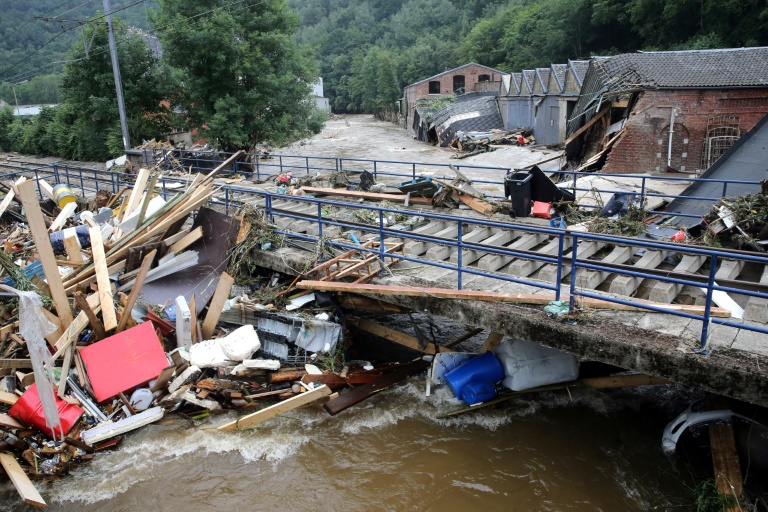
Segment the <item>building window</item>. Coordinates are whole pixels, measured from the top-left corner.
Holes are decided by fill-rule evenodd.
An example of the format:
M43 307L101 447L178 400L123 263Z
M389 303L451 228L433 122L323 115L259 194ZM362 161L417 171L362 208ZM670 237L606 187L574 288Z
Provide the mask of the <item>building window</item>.
M465 79L464 75L455 75L453 78L453 93L464 93L465 89Z
M478 78L478 82L486 82L490 81L490 75L485 74L481 74Z
M440 94L440 82L438 81L430 81L429 84L429 94Z

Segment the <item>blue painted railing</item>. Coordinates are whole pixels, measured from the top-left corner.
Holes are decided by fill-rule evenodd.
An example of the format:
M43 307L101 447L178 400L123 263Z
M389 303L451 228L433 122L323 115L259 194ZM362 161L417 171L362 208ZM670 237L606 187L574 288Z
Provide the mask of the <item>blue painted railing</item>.
M330 201L307 197L288 196L240 187L224 186L217 192L225 197L212 199L211 203L220 207L227 213L245 203L261 203L271 217L284 217L317 223L318 236L297 234L280 230L279 233L298 240L316 241L323 236L323 227L337 226L343 230L361 230L376 235L380 244L379 252L337 240L328 240L332 245L344 249L355 249L378 254L382 261L387 257L456 271L458 289L462 288L465 275L480 276L552 290L556 301L561 299L563 286L561 282L565 270L571 268L570 303L574 308L578 296L594 298L701 321L700 342L702 350L706 352L711 323L768 334L768 328L712 317L713 292L718 290L753 297L768 298L768 293L716 285L714 279L718 260L726 259L737 260L767 265L768 258L757 254L730 251L693 246L568 231L552 228L543 228L486 220L465 219L458 217L351 203ZM704 314L700 315L670 310L655 304L650 304L631 298L623 299L579 289L576 285L578 269L599 271L690 286L705 288L706 298ZM600 261L578 260L579 244L584 241L593 241L675 253L696 254L709 259L709 273L706 284L692 279L683 279L612 266L601 265ZM7 180L23 174L33 179L49 178L56 182L79 188L84 192L106 188L115 193L134 176L74 166L54 164L7 174L0 177ZM543 234L558 240L557 255L547 256L525 251L464 241L467 225L492 228L511 229L521 232ZM527 278L489 272L465 265L462 254L467 250L538 261L556 266L556 279L553 284ZM427 242L449 246L457 251L456 264L441 262L400 254L385 253L384 241L393 238ZM384 220L389 214L402 214L455 224L457 233L455 241L389 228ZM370 225L324 218L321 211L329 206L374 211L377 218L376 224ZM273 208L273 202L280 199L288 199L312 205L313 215L291 213ZM158 181L162 196L167 199L178 191L167 186L177 179L162 176ZM566 241L568 237L571 242L570 254Z
M492 185L503 191L505 177L508 167L466 165L458 163L449 164L316 156L271 154L265 160L263 155L249 154L253 162L233 162L232 171L248 179L263 180L275 175L289 172L307 175L337 171L359 174L366 170L376 177L392 177L402 181L411 180L426 172L436 179L453 180L456 175L438 175L433 173L448 172L450 164L460 170L486 171L498 177L497 179L473 179L473 183L480 185ZM624 193L635 194L638 198L640 208L646 209L648 198L673 199L684 197L713 203L720 198L678 195L653 192L652 185L657 182L670 182L691 183L695 181L722 184L722 197L727 197L729 185L744 184L759 186L759 181L716 179L707 179L673 176L652 176L632 174L615 174L561 170L542 170L551 176L560 175L561 183L572 182L567 189L573 192L590 192L592 188L579 187L577 179L588 176L612 179L634 180L639 192L614 189L594 189L601 194ZM174 157L187 169L197 172L205 172L217 166L234 153L220 152L207 152L158 149L142 150L145 164L150 165L158 161L166 168L170 167L169 158ZM659 211L651 210L650 214L696 218L696 215L669 211ZM599 207L593 204L579 203L578 207L594 209ZM500 195L486 194L493 198L502 198Z

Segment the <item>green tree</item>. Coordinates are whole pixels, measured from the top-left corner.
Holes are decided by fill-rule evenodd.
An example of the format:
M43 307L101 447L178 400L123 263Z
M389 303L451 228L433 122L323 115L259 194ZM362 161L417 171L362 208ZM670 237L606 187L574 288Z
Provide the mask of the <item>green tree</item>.
M102 160L122 154L124 150L110 57L108 52L91 52L90 57L86 59L83 43L78 41L69 57L76 60L68 64L62 81L62 92L65 101L77 117L72 126L78 141L75 153L77 158ZM118 52L126 109L127 122L131 141L138 143L143 139L153 138L169 130L169 118L170 110L164 101L172 100L173 85L170 73L161 66L141 37L129 31L120 23L115 23L119 31ZM86 30L86 39L93 37L95 46L108 45L106 28L101 24L89 29L93 34Z
M222 8L227 2L223 0L159 0L160 8L155 21L158 25L175 24L173 29L160 32L165 55L180 71L183 81L180 102L184 108L190 125L205 134L225 150L248 148L258 143L278 144L319 132L325 117L310 99L311 85L317 78L317 73L307 55L301 51L292 38L298 20L283 0L270 0L229 10ZM197 15L194 25L187 23L186 19Z

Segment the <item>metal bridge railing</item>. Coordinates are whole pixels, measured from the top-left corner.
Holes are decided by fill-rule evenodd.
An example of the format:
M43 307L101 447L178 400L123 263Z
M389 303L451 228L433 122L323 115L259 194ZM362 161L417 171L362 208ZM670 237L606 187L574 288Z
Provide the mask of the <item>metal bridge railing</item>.
M243 175L247 179L264 180L271 176L288 172L309 174L338 171L358 174L366 170L372 173L375 178L390 177L405 181L426 173L437 179L453 180L455 176L445 174L451 164L460 170L486 171L498 175L498 179L473 179L474 184L491 185L504 190L504 177L509 169L502 167L401 161L315 156L271 154L264 160L265 155L249 154L253 162L233 162L233 172ZM567 189L573 192L589 192L594 189L579 186L578 179L584 177L599 177L614 179L634 180L639 191L603 189L594 188L597 192L605 194L624 193L638 196L640 208L646 209L648 198L671 199L684 198L714 202L718 200L709 197L687 196L654 192L652 185L658 182L670 182L691 183L695 181L722 184L722 197L726 197L729 185L741 184L760 185L760 181L731 180L668 176L652 176L632 174L616 174L559 170L542 170L547 175L560 177L561 183L572 182ZM234 153L157 149L144 151L145 165L153 164L159 157L167 169L169 155L175 158L186 168L196 172L205 172L217 166ZM667 211L650 211L650 214L696 218L696 215ZM580 202L579 207L595 209L599 206ZM504 196L487 194L492 198L500 198Z
M322 238L324 227L337 226L343 230L357 230L367 232L380 242L378 251L340 240L325 240L332 245L345 250L353 249L376 254L384 261L384 242L396 238L450 246L457 251L456 264L388 252L385 257L456 271L457 289L462 289L465 275L476 275L554 291L554 300L560 300L564 290L569 290L570 305L575 308L577 297L589 297L686 318L702 321L699 340L702 352L707 352L711 323L768 334L768 328L712 317L713 292L718 291L768 299L768 293L715 284L717 261L727 259L768 265L768 257L726 250L663 242L657 242L531 226L398 209L285 195L239 187L221 186L210 203L223 209L227 214L247 203L261 205L272 218L281 217L311 222L317 225L318 236L299 234L281 230L277 232L293 239L317 242ZM621 298L596 293L577 286L579 268L704 288L706 296L704 315L672 310L629 297ZM578 260L579 244L586 241L597 241L615 245L626 245L648 250L658 250L672 253L700 255L708 260L709 272L706 282L602 264L596 260ZM84 193L106 188L115 193L133 179L131 175L64 165L53 165L11 173L2 176L14 178L20 175L34 174L34 179L49 178L81 189ZM471 250L491 254L539 261L556 266L556 281L549 283L525 277L489 272L464 264L463 253ZM558 240L558 252L550 256L531 251L464 241L468 226L475 226L543 234ZM394 229L384 221L391 214L415 216L456 226L456 239L449 239ZM323 217L323 209L330 206L347 209L372 211L376 220L374 225ZM282 199L314 205L313 214L296 214L275 208L273 202ZM161 176L158 181L164 198L177 191L167 186L176 179ZM561 284L567 269L571 269L570 284ZM758 283L750 283L763 290Z

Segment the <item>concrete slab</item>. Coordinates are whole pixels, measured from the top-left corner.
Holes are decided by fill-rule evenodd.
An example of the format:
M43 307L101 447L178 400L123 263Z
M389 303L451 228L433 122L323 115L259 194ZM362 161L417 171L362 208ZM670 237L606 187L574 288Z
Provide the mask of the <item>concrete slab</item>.
M736 338L732 348L753 354L768 356L768 335L745 329L740 329ZM763 371L768 370L768 368L763 368Z
M609 289L610 292L618 295L631 296L643 281L643 278L626 275L617 275L615 279L611 282ZM652 251L648 250L634 265L639 272L645 269L654 269L661 264L666 256L666 251Z
M650 292L649 300L657 302L667 303L671 303L680 292L683 286L679 284L667 282L656 282ZM683 255L682 259L676 266L673 271L680 273L696 273L702 265L704 261L704 257L696 255Z
M688 325L693 321L691 319L658 313L649 312L643 315L636 324L637 327L649 330L660 332L674 336L682 336Z
M489 254L479 259L477 267L489 271L495 271L502 267L514 259L514 256L509 256L497 254ZM548 236L538 233L530 233L524 235L505 248L512 250L516 249L525 250L531 249L546 239Z
M768 299L756 297L750 297L745 308L744 315L744 319L750 321L761 323L768 323ZM763 271L759 284L768 285L768 266L766 266Z
M457 226L454 224L446 227L444 223L440 222L433 226L431 223L420 228L418 228L422 231L414 230L414 233L429 235L433 235L436 237L444 237L451 238L457 236L458 230ZM418 241L411 241L405 244L405 253L408 255L419 256L425 253L428 249L430 244L428 242Z
M541 261L528 259L517 259L510 264L506 271L508 273L519 276L529 276L547 263ZM544 256L557 256L559 249L559 239L555 238L542 248L536 252ZM564 251L571 247L572 240L566 237L563 242L563 247Z
M578 247L577 256L580 259L585 259L590 257L604 247L605 243L594 241L588 241L584 242L580 242ZM553 282L555 281L557 274L557 266L553 264L548 264L539 271L539 279L546 281ZM565 266L565 256L562 272L562 278L566 277L570 274L572 269L570 265Z
M436 245L428 249L426 253L426 258L437 261L443 261L449 258L452 252L458 253L458 249L451 246L443 245ZM474 243L479 242L491 236L491 232L489 228L478 228L462 235L462 242ZM464 265L465 261L461 261Z
M493 230L493 234L488 238L477 243L497 247L502 247L519 236L514 230ZM462 258L462 262L464 265L468 265L476 261L486 254L483 250L463 250ZM450 261L451 263L456 264L458 260L458 250L456 250L451 254Z
M577 273L577 288L594 289L604 281L611 273L607 271L582 270ZM629 246L615 246L611 253L601 260L596 262L597 265L601 262L610 263L623 263L630 259L635 249ZM577 256L581 260L581 251L579 250Z

